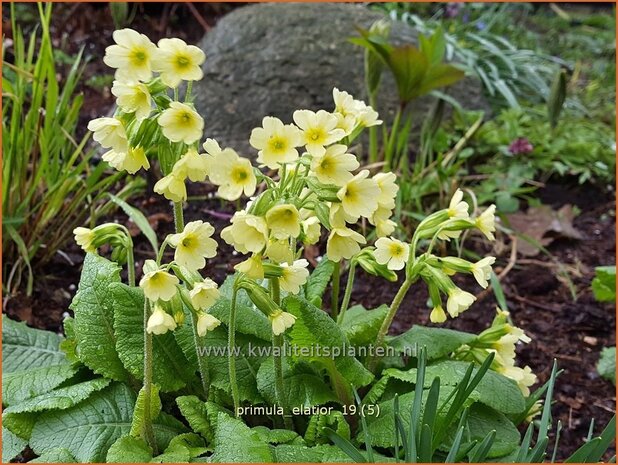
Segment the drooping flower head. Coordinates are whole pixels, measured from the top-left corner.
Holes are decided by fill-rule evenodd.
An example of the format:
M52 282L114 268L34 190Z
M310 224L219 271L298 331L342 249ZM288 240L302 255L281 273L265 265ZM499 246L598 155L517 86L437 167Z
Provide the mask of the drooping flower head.
M154 309L147 322L147 326L146 331L151 334L160 335L167 333L169 331L174 331L177 326L175 319L163 309L160 305L156 304L154 307Z
M110 148L120 152L126 152L128 148L128 144L127 137L124 126L120 120L116 118L102 117L90 121L87 129L93 132L93 139L97 142L104 148Z
M495 225L495 212L496 206L492 204L478 217L476 218L475 223L477 227L485 236L489 240L494 240L495 238L493 234L496 230Z
M357 218L362 216L368 218L378 209L378 199L380 195L380 189L374 179L367 179L369 174L369 170L363 170L351 179L337 192L337 196L341 201L342 206L346 213Z
M279 335L283 333L295 323L296 317L290 313L279 310L268 316L271 321L272 329L274 335Z
M230 227L229 225L221 231L221 237L227 243L234 246L236 250L242 253L255 252L260 252L266 245L268 238L268 228L266 222L263 218L242 211L236 213L232 218Z
M197 325L197 330L198 336L203 337L207 334L208 331L212 331L218 327L222 323L217 318L209 314L201 311L198 315Z
M294 261L292 265L285 263L281 263L282 271L282 275L279 279L281 289L292 294L297 294L300 292L300 288L306 283L309 276L308 263L307 259L301 259Z
M204 125L204 121L196 111L188 105L174 100L167 109L162 112L158 119L158 123L162 128L163 135L172 142L183 142L189 145L199 140L202 136Z
M452 197L447 211L450 218L468 218L468 210L469 206L467 202L463 201L463 192L461 189L457 189Z
M202 310L207 310L214 305L220 296L220 292L216 283L212 280L206 277L203 281L196 283L190 293L189 292L192 305L197 309Z
M294 205L290 204L281 204L273 207L266 213L266 222L273 236L277 239L285 239L291 237L298 237L301 231L300 216L298 211Z
M180 283L177 277L163 270L158 269L149 272L144 275L140 281L139 285L143 290L146 297L152 301L162 300L167 301L171 300L176 294L177 291L176 286Z
M115 80L113 84L111 91L113 95L117 98L116 103L122 110L128 113L135 113L135 117L140 121L148 117L151 112L152 106L152 99L149 91L146 85L137 81L130 81L126 82Z
M342 259L349 259L360 251L360 244L365 244L366 240L364 236L346 227L342 227L338 228L333 228L330 233L327 243L327 253L328 257L331 261L338 262Z

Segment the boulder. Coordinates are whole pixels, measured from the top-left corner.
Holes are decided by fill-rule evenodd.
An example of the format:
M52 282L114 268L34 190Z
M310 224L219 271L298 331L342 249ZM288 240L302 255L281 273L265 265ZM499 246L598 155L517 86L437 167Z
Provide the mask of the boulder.
M224 146L230 146L247 155L256 154L247 142L252 128L261 125L262 116L277 116L285 122L292 122L292 112L297 109L333 109L332 87L348 91L357 98L366 100L363 49L348 42L348 38L358 35L355 26L366 28L385 15L357 4L335 3L263 3L238 8L222 18L199 44L206 55L203 80L193 86L196 107L205 118L205 136L215 138ZM480 83L472 78L467 78L450 89L450 93L467 109L486 108ZM379 101L380 115L387 120L396 107L396 90L390 74L385 70ZM394 22L391 35L393 41L401 43L415 43L416 33L410 26L399 22ZM431 100L426 98L411 103L418 109L419 122L431 104Z

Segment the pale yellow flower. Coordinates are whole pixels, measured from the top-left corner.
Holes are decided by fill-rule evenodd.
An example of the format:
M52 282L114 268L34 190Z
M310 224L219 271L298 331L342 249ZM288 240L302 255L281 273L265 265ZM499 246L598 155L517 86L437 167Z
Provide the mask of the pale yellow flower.
M300 216L298 211L294 205L290 204L282 204L272 207L266 214L266 222L273 236L277 239L285 239L291 237L295 238L299 236L301 231Z
M174 331L177 326L176 322L172 316L163 310L163 308L159 305L155 305L153 312L150 316L147 322L147 327L146 329L149 334L161 335L166 333L169 331Z
M327 148L322 156L312 158L311 169L321 183L342 186L354 176L350 173L359 167L359 163L357 159L353 154L347 153L347 146L340 144L336 144Z
M134 174L142 168L146 170L150 169L150 165L143 148L138 146L139 147L130 147L127 152L119 152L112 149L102 155L102 159L107 162L111 166L119 171L124 170L131 174Z
M497 369L497 371L507 377L516 381L523 395L527 397L530 395L530 391L529 387L535 384L538 379L529 366L522 368L514 366L502 366Z
M214 227L209 223L199 220L186 223L183 232L170 235L168 241L171 246L175 248L175 261L180 265L192 271L198 270L204 267L206 263L204 258L211 258L216 255L217 243L211 236L214 232Z
M187 196L185 181L184 177L176 173L173 172L162 178L155 184L154 191L162 195L167 199L173 202L181 202L186 200Z
M471 265L471 270L475 279L481 287L486 288L488 287L488 280L490 279L492 270L491 265L493 265L495 261L495 257L486 257Z
M163 83L170 87L175 88L182 80L189 81L200 80L203 76L201 65L205 59L205 55L203 51L197 47L192 45L188 45L183 40L176 38L163 38L158 43L158 48L153 57L153 67L154 71L161 72L160 76Z
M156 46L145 35L131 29L121 29L113 32L113 38L116 44L106 48L105 55L103 59L104 63L109 66L117 69L116 74L116 78L120 80L149 81L152 76L151 60L156 50Z
M264 279L264 270L262 260L262 256L258 254L255 254L250 257L234 266L234 269L252 279Z
M203 147L207 154L214 157L215 156L219 154L222 150L219 144L216 140L211 138L207 138L205 142L203 143Z
M447 317L445 312L441 305L438 305L432 309L432 311L430 314L430 321L433 323L442 323L446 321Z
M219 186L218 195L227 200L237 200L243 193L247 196L251 196L255 193L257 182L250 160L239 156L233 149L229 148L222 150L214 151L219 145L214 146L217 142L211 141L215 143L209 143L209 147L214 153L209 162L209 177L212 182Z
M375 175L373 179L377 184L380 190L380 194L378 200L379 207L391 210L395 208L395 201L399 187L396 183L396 175L390 171L386 173L380 173Z
M208 331L212 331L218 327L222 323L217 318L207 313L202 312L198 314L198 318L196 326L197 326L197 330L198 336L203 337L207 334Z
M344 209L341 203L331 203L329 211L329 221L331 228L345 228L347 223L355 223L358 218L347 213Z
M304 245L309 245L316 244L319 240L321 236L321 228L319 220L316 216L312 216L302 221L302 228L304 236L303 241Z
M335 105L335 111L345 117L349 115L355 116L357 112L357 106L356 102L353 97L349 93L345 91L341 91L337 88L333 88L333 98Z
M163 270L155 270L145 274L140 281L139 285L143 290L146 297L152 301L162 300L167 301L171 300L176 294L177 291L176 286L180 283L177 277Z
M459 218L464 219L468 218L468 210L469 206L468 203L463 201L463 193L461 189L457 189L453 195L449 204L447 211L449 218Z
M296 147L302 145L300 129L293 125L284 125L282 121L274 117L264 117L262 121L262 127L253 129L251 133L250 140L251 146L259 150L257 161L271 169L275 169L279 167L281 163L288 163L296 161L299 155Z
M488 240L494 240L495 238L493 234L496 230L495 225L495 212L496 206L492 204L492 205L485 210L480 216L476 218L475 223L478 229L485 235Z
M337 117L337 128L342 130L346 136L350 135L355 129L357 124L355 116L352 114L343 115L343 114L336 112L332 113Z
M374 252L374 257L379 264L386 265L389 270L400 270L404 268L409 256L409 245L393 238L380 237L375 243L376 249Z
M122 122L116 118L104 117L91 120L88 125L88 130L93 131L93 139L97 142L104 148L111 148L119 152L126 152L128 148L127 136Z
M369 175L369 170L363 170L351 179L337 192L337 196L341 201L342 206L346 213L357 218L361 216L368 218L378 209L378 199L380 195L380 189L377 184L373 179L367 179Z
M338 262L342 259L349 259L360 251L360 247L359 244L365 244L366 240L364 236L348 228L345 227L341 228L335 228L331 230L327 243L327 256L331 261Z
M296 317L290 313L279 310L270 315L269 318L271 320L272 330L274 335L279 335L283 333L295 323Z
M267 245L265 253L270 259L278 263L289 262L293 261L293 251L290 245L290 241L287 239L278 240L280 239L270 238Z
M75 241L85 252L92 253L96 252L96 247L94 247L93 242L95 239L95 233L91 229L82 227L77 227L72 231L75 237Z
M390 219L392 215L391 209L386 208L379 206L369 219L369 222L376 227L376 235L379 237L385 237L391 235L395 231L396 227L396 223Z
M204 125L204 121L192 107L181 102L173 101L167 109L162 112L158 119L158 123L162 128L163 135L172 142L183 142L189 145L199 140L202 136Z
M469 308L476 299L477 298L473 295L456 287L455 287L448 291L447 310L453 319Z
M266 222L263 218L254 215L248 214L244 211L239 211L231 218L231 225L224 228L221 232L221 237L227 243L234 246L236 250L242 253L254 252L255 253L260 252L266 245L268 238L268 228Z
M285 263L281 263L282 271L282 275L279 279L281 289L292 294L297 294L300 292L300 288L306 283L309 276L308 263L307 259L301 259L294 261L292 265Z
M191 302L194 308L201 310L206 310L213 306L220 296L220 292L216 283L212 280L206 277L204 280L195 284L193 288L189 293Z
M305 146L308 153L314 156L323 156L326 150L325 147L334 143L345 137L345 132L337 127L338 121L336 116L323 110L316 112L308 110L296 110L293 115L294 122L301 130L301 141Z
M379 125L383 123L383 121L379 119L378 113L372 107L367 105L364 102L356 100L356 117L357 123L364 127L369 127Z
M113 84L111 92L117 99L117 105L124 111L128 113L135 113L135 116L139 121L149 116L152 105L152 99L149 91L146 85L137 81L124 82L115 80Z
M179 177L188 177L193 182L203 182L208 174L209 166L209 161L207 157L198 153L195 149L190 149L175 163L173 170Z

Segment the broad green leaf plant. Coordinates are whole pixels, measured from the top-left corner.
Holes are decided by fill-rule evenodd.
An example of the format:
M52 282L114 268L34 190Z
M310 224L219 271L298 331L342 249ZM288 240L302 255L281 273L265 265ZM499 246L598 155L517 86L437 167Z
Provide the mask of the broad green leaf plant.
M156 45L135 30L117 30L103 61L117 70L112 91L117 98L116 114L89 122L96 141L108 150L102 158L117 170L139 175L158 166L161 174L153 189L171 202L176 232L157 239L137 210L121 202L153 245L153 255L137 270L131 236L124 226L114 223L75 228L75 240L87 252L78 289L71 306L75 317L65 319L65 338L3 319L3 436L7 445L3 457L9 461L28 444L41 461L84 462L273 462L323 462L348 460L340 438L367 446L357 456L384 461L403 458L399 433L393 434L392 412L411 404L417 413L425 409L424 422L440 434L428 441L421 430L419 457L429 458L463 440L474 457L506 457L517 449L520 439L516 426L540 410L529 388L536 380L529 367L516 367L515 344L530 340L501 310L490 328L478 335L437 328L414 327L398 337L388 337L389 329L413 283L424 281L431 297L431 321L439 324L468 310L476 297L454 284L453 274L471 274L482 288L487 288L494 257L485 257L474 263L437 252L439 244L472 229L493 240L495 206L471 216L462 191L456 191L447 208L428 215L419 225L408 243L391 237L397 225L390 219L398 189L394 172L371 174L348 148L364 129L381 123L375 110L345 92L333 89L334 110L297 110L288 124L268 115L250 134L250 143L257 151L256 163L209 138L201 144L205 125L192 103L192 82L202 78L203 51L178 39L163 39ZM218 187L218 197L231 201L249 198L218 236L244 258L220 287L209 275L219 245L214 226L203 220L184 221L187 182L210 182ZM393 300L373 310L351 305L356 272L360 270L402 285ZM306 246L320 244L326 237L326 253L312 273L302 252ZM322 309L323 296L330 285L332 295L330 313ZM496 443L474 445L493 430L498 431ZM339 286L344 269L349 273L340 299ZM404 428L415 428L405 417L400 420ZM101 256L104 244L111 256Z

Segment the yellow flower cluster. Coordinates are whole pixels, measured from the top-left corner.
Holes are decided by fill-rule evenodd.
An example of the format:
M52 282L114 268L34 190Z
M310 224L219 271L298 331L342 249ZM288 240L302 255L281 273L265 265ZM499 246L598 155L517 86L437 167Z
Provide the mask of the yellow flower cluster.
M510 322L510 313L497 308L497 313L490 327L478 335L476 340L460 348L455 355L457 359L475 361L482 363L489 353L494 353L494 360L491 368L516 382L524 395L529 397L531 387L538 379L529 366L520 367L516 366L516 346L520 343L528 343L532 341L522 329L515 326Z

